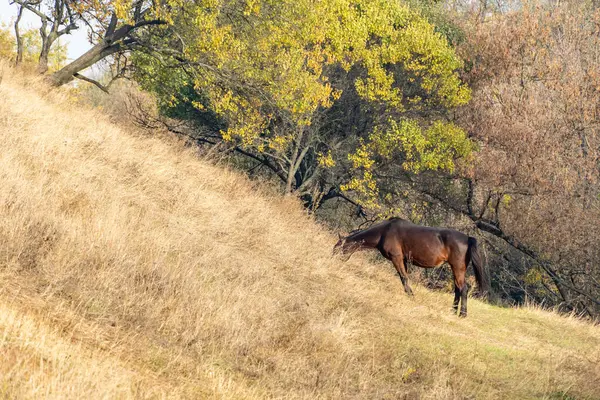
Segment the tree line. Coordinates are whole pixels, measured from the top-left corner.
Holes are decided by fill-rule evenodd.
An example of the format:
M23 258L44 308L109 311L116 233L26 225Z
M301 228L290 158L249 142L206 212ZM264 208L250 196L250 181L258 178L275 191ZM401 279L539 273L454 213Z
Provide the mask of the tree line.
M19 13L13 27L16 39L11 56L19 64L28 49L37 48L37 70L57 87L79 78L107 92L113 79L130 78L155 97L161 116L159 123L203 146L231 154L232 163L277 183L285 194L298 196L309 210L327 221L346 221L347 227L399 214L418 223L454 226L480 237L486 244L494 291L499 300L516 303L530 301L597 318L600 314L600 255L594 242L599 236L598 96L600 73L598 61L600 14L594 3L580 0L558 3L524 2L466 2L374 0L137 0L10 0ZM59 38L85 27L89 32L91 49L77 59L49 69ZM18 27L22 13L35 14L41 21L36 47L26 43ZM112 75L105 82L85 75L85 69L101 61L111 66ZM440 275L424 276L432 286L439 283ZM7 38L0 34L0 55Z

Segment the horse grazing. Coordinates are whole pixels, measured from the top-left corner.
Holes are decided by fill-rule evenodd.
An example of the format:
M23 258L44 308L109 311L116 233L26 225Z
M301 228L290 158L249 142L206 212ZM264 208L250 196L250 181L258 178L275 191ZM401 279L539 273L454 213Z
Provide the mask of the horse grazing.
M341 237L334 247L333 253L349 254L344 261L347 261L355 251L374 248L380 251L383 256L392 262L399 275L407 295L413 295L412 290L408 284L408 277L406 267L407 262L426 268L440 267L445 261L450 264L454 276L455 294L453 305L454 312L458 311L459 300L461 300L460 317L467 317L467 293L468 289L465 279L466 270L469 262L473 263L475 275L480 293L485 294L489 289L489 285L482 261L478 251L476 239L468 236L456 230L415 225L409 221L398 218L391 218L367 229L356 231L345 237Z

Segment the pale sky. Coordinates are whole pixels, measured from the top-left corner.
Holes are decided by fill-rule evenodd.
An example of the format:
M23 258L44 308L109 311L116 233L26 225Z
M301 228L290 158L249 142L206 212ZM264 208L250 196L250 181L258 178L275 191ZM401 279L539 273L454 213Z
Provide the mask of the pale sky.
M67 43L69 61L77 58L91 47L87 38L87 28L80 23L79 29L72 31L71 34L63 35L59 40L63 43ZM9 25L10 31L14 34L13 25L17 15L17 6L10 4L11 0L0 0L0 25ZM39 18L28 10L24 10L20 25L22 31L29 28L38 28L41 24Z

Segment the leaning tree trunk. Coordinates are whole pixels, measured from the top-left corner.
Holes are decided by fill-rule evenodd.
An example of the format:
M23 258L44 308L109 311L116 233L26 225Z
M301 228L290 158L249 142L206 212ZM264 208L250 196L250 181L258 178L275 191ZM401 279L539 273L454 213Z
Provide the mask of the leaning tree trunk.
M49 79L52 84L56 86L61 86L71 81L76 77L78 73L93 65L99 61L121 50L121 47L115 45L111 46L106 44L105 42L101 42L92 47L92 48L75 60L58 71L50 75Z
M161 25L166 23L161 20L140 20L135 25L125 24L116 30L117 20L116 14L113 14L110 24L103 39L80 57L58 71L52 74L49 79L52 84L56 86L61 86L80 76L79 73L89 67L101 60L114 54L129 50L136 46L140 46L137 40L130 37L131 32L139 28L151 25ZM85 80L92 81L89 78L81 77Z

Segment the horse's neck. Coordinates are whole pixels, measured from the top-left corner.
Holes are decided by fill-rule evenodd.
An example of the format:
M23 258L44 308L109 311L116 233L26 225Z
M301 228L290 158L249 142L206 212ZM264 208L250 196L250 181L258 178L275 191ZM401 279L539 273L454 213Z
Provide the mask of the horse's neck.
M382 227L374 227L356 233L349 236L346 240L348 242L360 242L362 247L376 247L380 239L381 235L380 231Z

